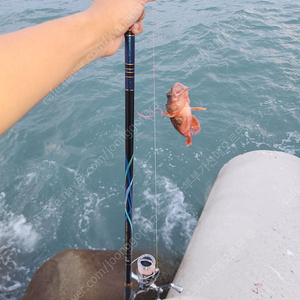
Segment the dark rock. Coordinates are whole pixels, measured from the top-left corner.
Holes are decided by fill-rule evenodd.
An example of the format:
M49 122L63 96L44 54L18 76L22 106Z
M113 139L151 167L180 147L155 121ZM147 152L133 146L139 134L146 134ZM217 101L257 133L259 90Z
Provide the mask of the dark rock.
M124 252L112 250L75 250L69 249L60 252L44 263L36 272L26 290L23 300L105 300L122 300L124 288ZM178 261L170 263L165 260L160 259L159 266L161 273L156 283L158 285L165 284L172 282L179 264ZM155 299L156 292L149 292L141 294L136 297L137 300ZM134 258L142 254L135 251ZM134 264L133 271L136 272L136 264ZM134 284L135 290L138 284Z

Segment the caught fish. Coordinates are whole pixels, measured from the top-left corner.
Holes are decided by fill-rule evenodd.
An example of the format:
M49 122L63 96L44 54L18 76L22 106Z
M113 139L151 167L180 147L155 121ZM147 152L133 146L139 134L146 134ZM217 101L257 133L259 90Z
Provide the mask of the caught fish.
M199 133L200 129L200 124L198 120L192 115L191 110L206 110L206 108L198 107L190 107L190 100L188 94L189 88L185 86L180 83L175 83L171 90L167 94L168 101L165 107L168 112L163 114L170 118L173 125L178 132L187 138L186 145L189 146L192 142L191 136Z

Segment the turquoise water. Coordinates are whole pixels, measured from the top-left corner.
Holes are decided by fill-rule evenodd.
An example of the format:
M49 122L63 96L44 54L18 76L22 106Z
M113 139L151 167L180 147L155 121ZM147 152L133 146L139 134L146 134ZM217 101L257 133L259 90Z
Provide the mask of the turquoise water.
M187 148L183 137L173 128L168 118L156 114L158 227L159 251L180 258L182 257L215 179L222 166L235 156L249 151L265 149L283 151L300 157L299 108L300 78L300 5L295 1L181 1L160 1L155 2L155 70L157 106L163 108L166 101L166 93L177 80L190 88L191 105L207 107L207 111L193 112L201 124L201 132L192 138L193 144ZM43 101L0 138L0 273L0 299L20 299L32 275L46 259L66 248L103 249L119 249L123 246L124 191L124 48L112 57L98 60L80 71L59 93L53 94L52 101ZM140 238L137 247L153 251L155 247L154 146L154 119L144 119L136 115L134 210L135 233L145 227L149 236ZM4 33L77 12L88 7L90 1L30 1L2 0L0 4L0 32ZM147 8L144 33L136 39L136 109L145 115L153 105L152 10L151 3Z

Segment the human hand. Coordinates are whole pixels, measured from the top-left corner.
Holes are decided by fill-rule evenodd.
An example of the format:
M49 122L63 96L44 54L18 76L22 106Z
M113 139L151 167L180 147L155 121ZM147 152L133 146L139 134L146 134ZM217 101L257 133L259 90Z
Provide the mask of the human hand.
M113 55L121 46L123 42L125 32L130 28L134 34L140 34L143 30L143 24L141 21L145 16L145 3L156 0L94 0L94 1L90 8L85 12L91 21L92 31L95 32L95 47L97 50L98 55L95 55L95 59L101 57Z

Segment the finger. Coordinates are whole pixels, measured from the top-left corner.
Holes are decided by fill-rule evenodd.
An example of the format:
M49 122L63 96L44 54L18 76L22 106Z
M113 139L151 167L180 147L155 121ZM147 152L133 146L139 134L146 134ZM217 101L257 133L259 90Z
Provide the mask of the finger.
M144 26L142 22L139 21L135 23L131 26L131 31L135 34L137 35L141 33L143 30Z
M144 9L142 14L140 18L139 17L139 21L144 19L146 11L145 13L145 9Z

